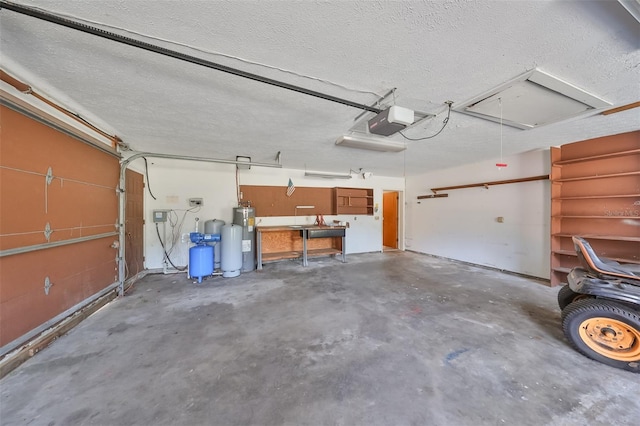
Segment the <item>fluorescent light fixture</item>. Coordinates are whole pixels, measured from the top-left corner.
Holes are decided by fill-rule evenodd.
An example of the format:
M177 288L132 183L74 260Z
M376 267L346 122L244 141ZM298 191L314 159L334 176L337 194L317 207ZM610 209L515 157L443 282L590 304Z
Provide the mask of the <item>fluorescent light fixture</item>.
M640 21L640 0L618 0L618 2L636 19L639 23Z
M570 84L539 70L534 69L480 95L458 105L454 110L459 112L511 126L523 129L528 129L560 121L583 114L595 109L607 107L611 104Z
M335 143L336 145L346 147L378 151L387 152L398 152L406 150L406 144L403 142L363 136L357 135L343 135Z
M350 179L352 178L351 174L339 174L320 172L305 172L305 177L311 177L329 179Z

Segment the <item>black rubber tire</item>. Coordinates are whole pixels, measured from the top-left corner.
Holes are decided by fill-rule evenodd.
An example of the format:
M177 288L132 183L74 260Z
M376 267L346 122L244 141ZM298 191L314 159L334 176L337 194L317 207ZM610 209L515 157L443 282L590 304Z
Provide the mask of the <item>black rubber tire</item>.
M584 321L594 318L609 318L625 324L636 336L640 336L640 311L617 303L612 301L605 301L597 299L584 299L570 303L562 312L562 324L564 333L569 342L577 351L590 358L607 365L636 373L640 373L640 357L635 357L630 360L616 360L596 351L586 344L580 334L580 328ZM640 344L639 339L635 341Z
M577 293L572 290L568 285L564 285L566 286L561 287L557 295L558 304L561 310L564 310L566 306L575 301L584 299L593 298L593 296Z

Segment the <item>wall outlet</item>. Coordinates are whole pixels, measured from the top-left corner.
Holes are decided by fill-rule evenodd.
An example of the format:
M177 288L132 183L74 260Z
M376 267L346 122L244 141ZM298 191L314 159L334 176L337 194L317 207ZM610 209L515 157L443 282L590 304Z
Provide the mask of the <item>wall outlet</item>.
M203 199L201 198L191 198L187 201L189 201L189 206L192 207L198 207L203 205Z

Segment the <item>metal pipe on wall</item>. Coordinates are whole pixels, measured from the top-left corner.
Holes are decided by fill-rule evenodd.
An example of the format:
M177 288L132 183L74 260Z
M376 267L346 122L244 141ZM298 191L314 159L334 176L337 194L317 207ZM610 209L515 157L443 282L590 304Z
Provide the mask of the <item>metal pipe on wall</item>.
M119 210L118 221L119 237L118 270L118 288L119 296L124 296L125 270L124 260L125 258L125 229L124 225L125 221L126 191L126 170L131 162L137 159L145 157L170 159L205 162L236 165L240 164L244 166L248 165L259 167L282 168L282 164L278 163L274 163L246 162L242 161L188 156L167 154L143 152L138 152L125 159L121 160L120 175L118 191L119 199Z

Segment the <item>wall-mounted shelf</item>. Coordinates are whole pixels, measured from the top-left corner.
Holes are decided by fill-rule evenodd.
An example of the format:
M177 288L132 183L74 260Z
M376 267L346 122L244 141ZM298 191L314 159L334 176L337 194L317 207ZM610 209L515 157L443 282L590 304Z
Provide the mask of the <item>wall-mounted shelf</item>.
M350 214L373 215L373 189L363 188L348 188L338 187L334 189L334 214Z
M604 240L617 241L636 242L640 242L640 236L636 237L631 236L609 235L603 235L583 233L579 235L586 239L591 240ZM552 234L552 238L564 238L571 239L574 234Z
M489 186L509 184L549 179L549 175L539 175L541 176L536 176L521 178L505 180L476 183L452 186L433 188L430 189L433 194L419 196L416 198L420 200L424 199L441 198L448 197L448 194L440 194L437 192L441 191L481 187L488 188Z
M640 263L640 192L640 172L637 167L640 162L640 131L636 131L564 145L558 148L551 148L551 256L551 285L565 284L568 272L579 263L571 238L575 235L582 236L589 241L598 255L623 263Z
M619 258L612 257L608 257L608 259L616 261L620 263L629 263L640 264L640 260L636 259L625 258L617 257ZM562 256L568 256L572 257L577 258L577 253L573 250L554 250L554 254Z
M552 199L562 201L578 200L599 199L605 199L628 198L640 198L640 194L630 194L598 195L582 196L560 197L555 197Z
M640 216L636 216L614 215L592 215L588 216L574 215L556 215L551 218L570 219L614 219L618 220L622 218L631 219L640 219Z
M461 185L444 187L436 188L431 188L431 191L435 193L440 191L460 189L470 188L477 187L486 187L490 186L508 184L525 182L541 180L545 180L549 179L549 175L539 175L541 176L536 176L506 180L494 181Z
M554 183L558 183L576 181L586 180L599 179L619 177L632 176L636 176L640 175L640 171L633 171L635 172L615 173L599 175L585 176L554 180Z
M634 154L640 153L640 149L633 149L629 150L616 152L585 157L572 159L561 161L556 162L554 165L562 165L578 163L596 160L612 158L624 156Z

